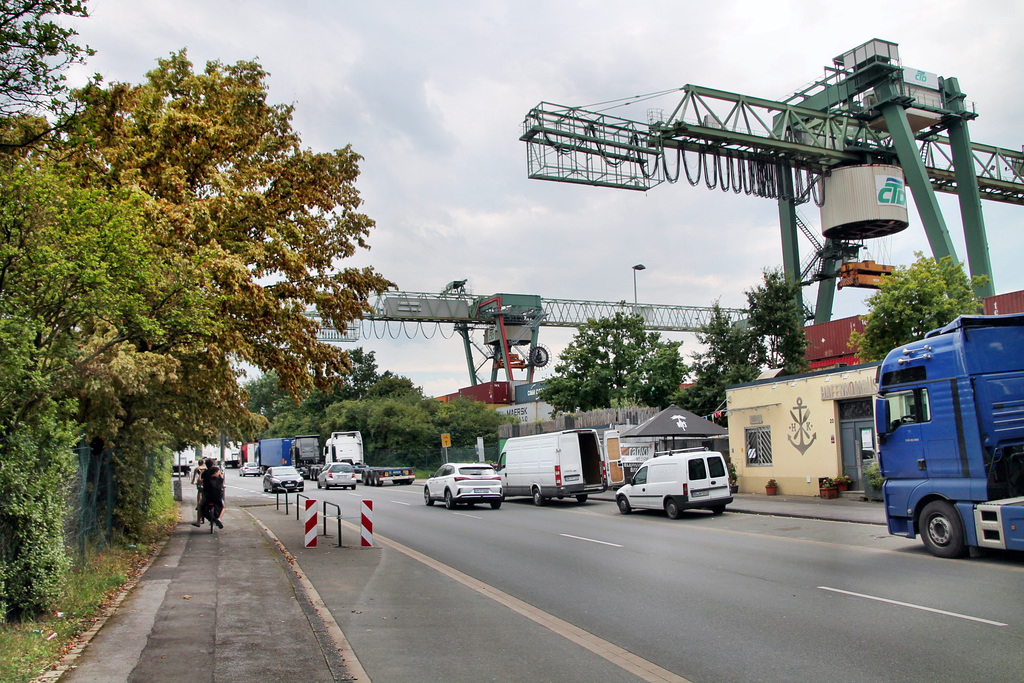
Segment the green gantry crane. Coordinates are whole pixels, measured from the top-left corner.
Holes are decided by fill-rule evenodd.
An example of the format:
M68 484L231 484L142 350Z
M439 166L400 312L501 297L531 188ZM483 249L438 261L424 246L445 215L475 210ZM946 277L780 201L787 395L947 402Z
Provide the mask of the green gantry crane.
M478 371L490 362L490 381L498 380L499 371L504 369L507 381L513 381L513 369L526 371L526 381L533 381L535 369L546 366L551 358L547 348L539 344L540 326L575 328L585 324L588 320L610 317L617 313L636 314L643 318L645 328L654 331L696 331L711 319L713 308L704 307L556 299L545 299L538 295L508 294L474 295L465 291L466 279L450 282L440 293L390 291L380 295L372 304L372 313L342 332L321 324L317 339L327 342L354 342L365 337L411 337L426 333L426 328L450 324L463 340L471 385L481 382ZM748 317L745 309L719 308L731 323L737 323ZM319 314L307 313L311 318L319 319Z
M824 205L823 178L843 166L888 164L901 167L912 193L934 256L957 258L935 192L955 193L959 199L970 274L989 278L976 294L983 297L996 293L980 199L1024 205L1024 153L971 142L967 123L976 117L955 79L901 66L897 44L876 38L835 58L823 77L781 102L689 85L681 87L682 99L666 118L661 110L649 110L646 124L580 108L541 103L527 114L520 139L528 144L529 178L646 191L666 181L674 184L682 175L691 184L778 200L786 276L805 285L820 282L813 320L826 323L831 317L836 277L843 262L852 260L864 244L841 236L818 241L797 216L796 206L809 201ZM801 231L811 239L816 254L802 268L797 239ZM852 236L862 238L884 235L885 231Z

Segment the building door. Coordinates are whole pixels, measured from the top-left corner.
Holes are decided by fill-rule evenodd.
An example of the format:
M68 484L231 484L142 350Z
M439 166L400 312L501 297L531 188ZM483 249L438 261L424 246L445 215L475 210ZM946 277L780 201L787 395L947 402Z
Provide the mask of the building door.
M840 448L842 473L853 479L852 490L865 490L863 470L873 462L876 456L873 411L870 397L869 398L840 402L839 408L840 420Z

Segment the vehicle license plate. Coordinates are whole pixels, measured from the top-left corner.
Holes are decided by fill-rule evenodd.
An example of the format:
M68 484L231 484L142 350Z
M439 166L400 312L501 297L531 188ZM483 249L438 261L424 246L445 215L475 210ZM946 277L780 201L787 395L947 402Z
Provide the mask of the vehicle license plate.
M490 493L489 489L485 488L476 488L472 491L475 493Z
M566 477L566 481L574 481L579 479L580 475L576 474L572 474L574 475L567 475Z
M706 497L710 494L708 490L696 490L691 493L691 497L695 498L698 497Z

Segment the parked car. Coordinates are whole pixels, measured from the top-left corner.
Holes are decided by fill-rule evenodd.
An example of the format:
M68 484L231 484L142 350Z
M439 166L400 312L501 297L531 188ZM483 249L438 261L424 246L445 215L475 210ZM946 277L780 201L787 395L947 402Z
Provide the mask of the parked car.
M268 468L263 480L263 488L264 492L276 492L281 491L285 492L298 491L300 492L304 490L304 481L302 476L293 466L278 466Z
M333 487L351 488L354 491L356 487L356 478L353 466L347 463L333 463L321 471L317 478L317 487L329 489Z
M259 476L261 472L261 469L258 463L252 462L245 462L242 466L240 472L240 476Z
M649 459L639 468L630 481L616 492L616 502L621 514L629 514L633 508L664 509L669 518L677 519L683 509L708 508L715 514L721 514L732 501L729 478L724 458L720 453L708 451L692 452L681 452Z
M433 505L435 501L444 501L446 508L453 509L460 504L472 505L476 503L489 503L492 508L497 509L501 506L503 500L502 483L500 478L490 465L483 463L449 463L444 465L427 480L424 486L424 500L426 505Z

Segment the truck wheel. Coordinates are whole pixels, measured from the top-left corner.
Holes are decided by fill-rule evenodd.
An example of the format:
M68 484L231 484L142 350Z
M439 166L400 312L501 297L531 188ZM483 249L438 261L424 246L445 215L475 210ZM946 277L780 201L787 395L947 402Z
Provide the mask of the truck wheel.
M533 503L537 506L543 506L547 504L548 499L542 496L541 492L539 488L534 488L532 491L532 495Z
M581 504L586 502L588 498L588 494L580 494L576 496L576 498L577 502Z
M454 510L456 508L456 504L451 494L450 490L446 489L444 497L445 505L446 509L450 510Z
M631 513L631 506L626 497L623 495L618 497L616 501L619 510L621 514L625 515Z
M425 505L429 506L433 506L434 502L429 493L427 486L424 486L423 489L424 499Z
M664 507L666 514L669 518L674 520L679 518L680 514L680 510L677 504L673 498L669 498L664 502Z
M918 527L925 547L934 555L944 558L956 558L962 556L966 550L963 525L955 508L949 502L938 500L927 504L920 515Z

